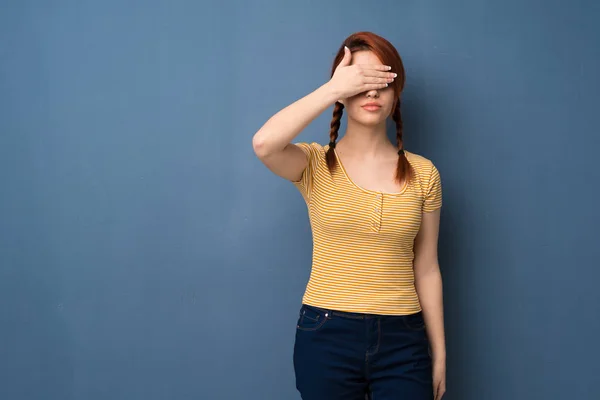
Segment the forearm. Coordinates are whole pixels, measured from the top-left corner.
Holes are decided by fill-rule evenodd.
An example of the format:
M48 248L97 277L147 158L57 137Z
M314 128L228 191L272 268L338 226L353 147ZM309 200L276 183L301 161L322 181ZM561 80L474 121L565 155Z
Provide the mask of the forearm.
M415 274L415 286L418 294L426 325L434 361L445 361L446 357L443 306L443 287L441 274L438 265L427 268L417 268L422 271Z
M283 150L308 125L337 100L337 94L330 84L326 83L307 95L284 108L271 117L254 136L254 143L255 147L261 149L262 154L269 154Z

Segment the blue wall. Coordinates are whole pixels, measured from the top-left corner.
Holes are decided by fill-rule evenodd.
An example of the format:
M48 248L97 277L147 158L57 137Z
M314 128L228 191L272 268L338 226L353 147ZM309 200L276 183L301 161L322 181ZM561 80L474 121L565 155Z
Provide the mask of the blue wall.
M442 172L445 199L439 250L445 284L449 366L447 400L596 399L600 325L599 167L594 163L600 143L597 122L600 94L599 2L519 0L328 2L60 1L3 1L0 24L0 399L13 400L296 399L291 359L296 313L309 272L311 237L304 203L292 185L272 175L252 154L251 136L273 113L327 81L332 56L344 37L357 30L372 30L392 40L404 58L408 75L404 104L407 148L434 160ZM326 142L330 110L300 135L299 140Z

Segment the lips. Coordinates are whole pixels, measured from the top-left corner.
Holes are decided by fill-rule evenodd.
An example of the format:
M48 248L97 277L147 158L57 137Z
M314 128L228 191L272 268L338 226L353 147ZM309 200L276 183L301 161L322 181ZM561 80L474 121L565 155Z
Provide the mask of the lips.
M371 103L364 104L362 107L363 108L366 110L371 111L376 111L380 109L381 107L382 106L378 103L371 102Z

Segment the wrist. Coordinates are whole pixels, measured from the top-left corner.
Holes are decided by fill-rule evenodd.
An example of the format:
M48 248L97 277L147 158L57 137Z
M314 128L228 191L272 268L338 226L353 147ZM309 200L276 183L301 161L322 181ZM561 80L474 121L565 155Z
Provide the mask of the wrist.
M324 94L330 103L332 104L339 100L341 95L341 92L329 81L321 86L321 88Z

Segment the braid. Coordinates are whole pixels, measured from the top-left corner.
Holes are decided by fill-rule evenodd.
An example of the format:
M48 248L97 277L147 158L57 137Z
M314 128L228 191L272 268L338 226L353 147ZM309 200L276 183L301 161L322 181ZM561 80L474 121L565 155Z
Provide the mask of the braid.
M396 134L397 138L399 159L398 160L396 176L396 181L400 184L404 180L410 180L412 176L412 169L404 151L403 136L403 123L401 113L401 102L398 98L392 117L396 124Z
M326 154L326 159L328 167L331 172L335 166L336 162L334 150L338 136L338 132L340 127L341 120L343 113L344 105L336 101L333 112L333 117L331 121L330 128L330 139L329 148Z
M399 151L404 149L403 148L403 124L401 114L401 103L400 99L396 102L396 106L393 112L393 119L396 123L396 130L397 142Z

